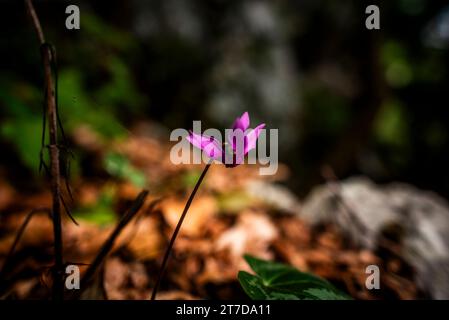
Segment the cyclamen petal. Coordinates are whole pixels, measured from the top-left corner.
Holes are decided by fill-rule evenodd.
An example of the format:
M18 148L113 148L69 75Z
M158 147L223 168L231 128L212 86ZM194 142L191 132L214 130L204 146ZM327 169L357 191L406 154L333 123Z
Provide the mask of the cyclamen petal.
M221 160L222 158L223 151L222 148L217 140L214 139L212 142L205 146L203 150L209 158L217 160Z
M255 148L257 143L257 140L262 130L265 126L264 122L263 124L261 124L254 129L249 132L245 135L245 146L244 153L246 154L251 150Z
M191 131L186 138L191 144L204 151L209 158L214 159L221 160L222 155L223 151L221 146L219 142L214 138L210 136L197 134Z
M248 112L244 112L242 116L236 119L233 125L232 129L241 129L244 133L249 127L250 121Z
M210 137L209 137L195 133L191 131L190 131L188 137L187 135L187 140L192 144L198 148L203 149L206 144L210 143Z
M240 147L243 151L245 147L245 142L246 140L245 135L246 135L244 131L239 128L233 130L227 134L227 140L233 151L237 151L237 148ZM241 143L241 146L238 144Z
M199 148L211 159L220 161L228 167L234 167L243 163L245 155L251 150L255 148L257 144L257 140L265 124L261 124L254 129L248 130L250 123L249 115L246 111L242 116L236 119L232 128L231 133L227 132L227 139L231 148L228 151L228 148L222 149L224 148L218 140L213 137L194 133L191 130L187 138L190 143Z

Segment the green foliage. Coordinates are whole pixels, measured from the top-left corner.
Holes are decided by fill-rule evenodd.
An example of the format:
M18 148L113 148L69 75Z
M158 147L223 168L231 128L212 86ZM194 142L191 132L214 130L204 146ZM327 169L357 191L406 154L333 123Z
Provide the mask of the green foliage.
M115 189L111 188L106 188L102 193L97 201L94 205L81 208L73 211L72 213L75 219L87 221L95 224L102 225L112 224L116 221L117 217L113 207L115 195Z
M302 272L290 266L273 262L261 260L246 254L245 259L256 275L253 275L243 271L239 272L238 278L244 290L252 299L275 300L348 300L352 298L340 292L327 281L314 275Z
M131 75L125 63L117 57L114 56L107 59L107 71L109 72L110 80L100 87L95 94L100 104L105 105L119 106L122 105L127 107L127 111L138 111L144 100L143 96L138 93L136 89Z
M120 120L142 111L141 107L145 104L145 97L138 90L131 71L131 58L138 49L135 39L131 34L123 32L104 22L96 16L86 12L83 17L82 37L74 39L68 43L63 41L59 42L57 48L59 54L58 87L58 105L65 132L70 136L79 125L87 126L97 133L99 137L105 139L126 137L127 132ZM2 123L0 131L0 137L12 145L16 150L21 162L33 172L37 172L39 162L40 142L42 127L42 114L43 94L40 82L35 84L26 83L16 78L6 75L0 79L0 100ZM38 59L32 63L39 63Z
M84 12L82 20L83 19L81 31L86 38L87 36L91 43L96 45L95 46L101 45L102 46L120 50L130 49L134 49L135 43L131 35L116 28L104 22L98 17L88 12Z
M37 173L39 163L39 155L41 147L41 138L40 133L42 129L42 119L35 116L31 116L29 117L11 119L2 124L0 132L2 136L12 143L16 149L24 165Z
M59 100L61 116L69 132L81 124L87 125L93 129L103 137L121 137L126 135L126 131L115 116L111 109L104 105L97 105L83 85L84 80L80 72L74 69L66 69L60 72L59 81Z
M408 85L413 79L413 70L411 62L410 62L407 54L405 48L398 43L390 41L383 45L381 55L382 53L382 62L385 67L385 74L387 82L393 87L403 87Z
M181 179L183 187L188 188L193 188L196 184L201 174L202 173L198 170L192 170L185 172L181 177Z
M380 142L391 146L402 147L406 145L408 140L409 132L407 121L406 113L402 105L397 100L389 100L383 107L381 111L378 115L375 124L375 133L376 137Z
M124 180L126 180L132 183L136 186L142 188L147 184L146 178L144 174L133 166L126 157L120 154L116 153L108 153L104 160L104 164L106 171L112 176Z
M39 164L39 154L41 146L42 117L35 114L30 106L39 106L38 93L34 87L28 85L20 82L14 83L0 83L0 102L3 106L3 111L5 115L5 119L2 124L0 130L0 135L12 144L16 150L23 164L36 172ZM22 98L18 98L19 94Z

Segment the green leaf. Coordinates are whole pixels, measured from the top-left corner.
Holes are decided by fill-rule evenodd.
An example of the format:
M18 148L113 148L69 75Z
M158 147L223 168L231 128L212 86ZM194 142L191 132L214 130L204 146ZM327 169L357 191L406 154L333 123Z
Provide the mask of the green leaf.
M99 105L92 99L91 92L84 87L85 80L83 76L78 70L72 68L68 68L60 71L59 78L59 102L61 114L65 128L70 132L81 124L88 126L103 137L110 138L118 138L126 136L126 131L114 114L113 109L111 113L111 106Z
M269 261L265 261L248 255L244 258L256 274L255 276L244 271L240 271L238 275L238 279L244 290L251 299L278 300L296 300L300 299L317 300L347 300L351 298L338 290L326 280L311 274L302 272L290 266Z
M116 106L126 106L128 112L134 112L139 111L139 108L143 105L144 97L140 95L133 80L132 75L129 70L124 61L122 61L117 57L109 57L105 62L110 79L100 88L99 88L95 94L96 99L100 105Z
M116 192L115 188L109 186L105 187L97 202L91 206L83 207L75 209L72 213L75 219L79 220L83 220L89 222L102 226L111 224L116 222L117 216L113 208L114 204L114 200L116 197Z
M111 152L107 154L104 160L104 163L106 171L113 176L120 179L126 180L138 187L144 187L147 183L145 175L140 171L134 167L126 157L120 154Z
M12 143L24 165L25 165L33 172L38 173L39 157L41 146L42 119L36 116L29 116L29 117L10 119L5 121L0 128L0 135Z
M111 206L106 206L98 205L94 207L89 209L84 209L76 211L73 214L74 218L78 220L82 220L96 224L101 226L111 224L116 222L117 218L116 214L113 210Z

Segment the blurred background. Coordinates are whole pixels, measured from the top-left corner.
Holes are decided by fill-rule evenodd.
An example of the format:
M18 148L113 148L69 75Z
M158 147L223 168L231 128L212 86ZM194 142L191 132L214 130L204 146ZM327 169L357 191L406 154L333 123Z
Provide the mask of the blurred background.
M237 1L212 0L120 1L34 1L48 42L54 45L57 51L58 95L60 114L74 157L71 161L70 177L75 187L89 181L125 180L140 188L160 184L159 177L124 153L119 152L112 146L128 141L134 136L147 135L169 146L169 131L178 128L191 128L193 120L203 120L203 127L226 128L237 116L248 110L253 124L265 122L268 128L279 129L279 157L283 178L277 184L289 190L289 195L301 202L316 187L326 182L325 168L331 168L338 180L361 175L378 184L400 182L439 194L438 201L449 198L449 110L446 104L449 81L449 5L443 0L348 1L314 0L280 1L249 0ZM44 178L38 173L43 101L43 74L37 39L22 2L5 0L0 2L0 182L4 197L7 189L28 197L45 189ZM67 30L65 9L70 3L79 6L81 14L81 30ZM367 30L365 9L371 3L380 7L381 30ZM13 212L17 206L0 199L4 212ZM190 186L195 177L183 172L182 179ZM107 190L102 192L102 204L112 201ZM99 220L109 217L98 203Z
M380 3L381 30L371 32L365 28L367 2L359 1L303 1L113 1L104 2L78 1L81 12L81 30L66 30L65 25L67 1L36 1L48 41L57 47L59 75L59 102L63 119L69 133L81 124L87 124L98 134L106 138L126 135L126 129L142 119L149 119L170 130L180 127L191 128L193 120L201 120L209 127L225 128L238 115L248 109L255 123L266 122L269 128L279 128L281 161L289 165L293 175L288 184L301 196L321 181L320 166L329 164L341 178L357 173L365 174L380 182L402 180L449 197L448 154L448 111L444 104L448 83L449 8L442 1L400 0ZM35 37L21 1L2 1L1 28L1 126L2 167L26 177L32 177L36 172L39 148L39 135L33 133L41 127L42 71Z

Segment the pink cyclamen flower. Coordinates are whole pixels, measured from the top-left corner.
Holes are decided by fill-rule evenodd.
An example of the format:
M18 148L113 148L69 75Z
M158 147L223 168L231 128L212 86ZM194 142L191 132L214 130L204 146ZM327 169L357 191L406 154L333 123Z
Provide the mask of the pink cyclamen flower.
M205 135L198 134L191 131L187 137L187 139L191 144L200 149L211 159L219 161L223 163L228 167L234 167L242 163L245 155L251 150L255 148L257 144L257 140L265 124L259 124L256 128L249 130L250 121L248 112L246 112L235 120L231 130L228 133L226 138L232 150L227 150L225 143L222 146L219 141L213 137Z
M245 155L251 150L256 147L257 140L265 124L260 124L254 129L248 130L250 122L248 113L246 111L242 116L236 119L231 129L226 130L227 136L228 144L224 143L223 145L213 137L190 132L186 139L192 144L202 150L210 159L220 161L228 167L234 167L242 163ZM161 282L171 252L178 234L192 202L207 172L211 165L210 161L205 167L197 182L196 183L176 226L164 255L157 279L152 291L151 300L155 300L157 292Z

